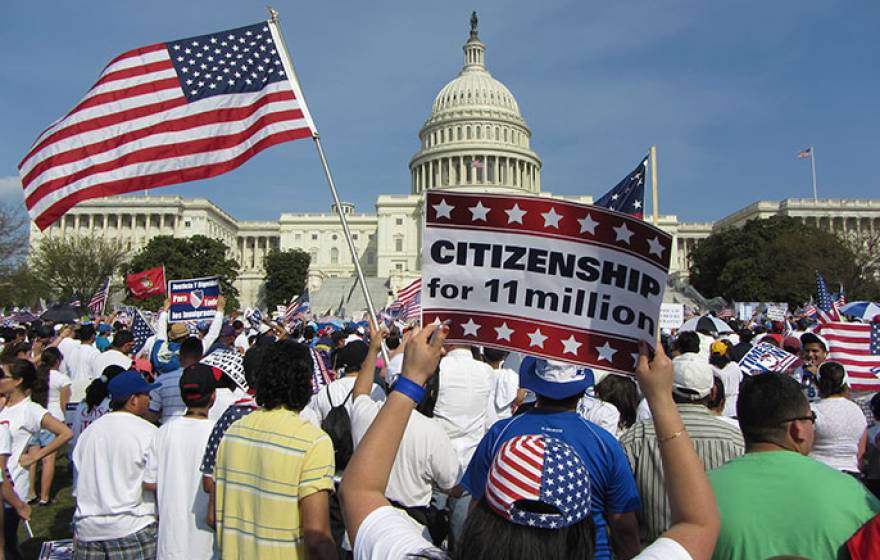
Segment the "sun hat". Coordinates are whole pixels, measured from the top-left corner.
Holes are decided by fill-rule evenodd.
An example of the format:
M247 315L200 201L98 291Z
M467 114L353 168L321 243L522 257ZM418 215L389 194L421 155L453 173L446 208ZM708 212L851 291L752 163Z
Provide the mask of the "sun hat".
M185 323L178 322L171 325L169 333L169 338L172 340L178 340L187 337L190 333L189 329Z
M589 387L595 384L594 374L592 369L564 362L528 356L523 359L519 369L520 387L531 390L540 395L557 400L567 398L582 393Z
M515 524L548 529L559 529L579 523L590 515L591 498L589 477L587 469L578 453L568 444L556 438L543 435L522 435L507 440L496 453L488 473L485 496L490 507L502 517Z

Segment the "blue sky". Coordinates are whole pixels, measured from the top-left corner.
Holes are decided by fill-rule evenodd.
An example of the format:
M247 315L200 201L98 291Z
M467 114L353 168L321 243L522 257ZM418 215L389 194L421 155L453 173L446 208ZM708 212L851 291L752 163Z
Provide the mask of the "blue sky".
M449 1L297 2L281 0L274 4L281 14L283 30L342 197L355 203L360 211L373 212L376 195L409 192L408 160L418 150L418 134L438 90L459 72L471 9L477 9L489 70L512 90L533 133L533 147L543 160L542 188L555 193L601 195L634 166L653 142L660 152L660 210L688 221L714 220L759 199L811 196L809 161L795 159L800 148L815 145L820 197L880 198L875 138L880 127L880 54L880 3L870 0L835 2L774 1L554 2ZM4 2L0 10L0 68L6 80L0 94L0 200L22 204L16 165L40 130L74 106L109 59L130 48L244 25L266 18L264 2L156 0L148 2L90 0L81 2ZM312 142L303 140L270 148L233 172L210 180L153 190L152 194L208 197L239 219L276 219L281 211L328 211L330 198Z

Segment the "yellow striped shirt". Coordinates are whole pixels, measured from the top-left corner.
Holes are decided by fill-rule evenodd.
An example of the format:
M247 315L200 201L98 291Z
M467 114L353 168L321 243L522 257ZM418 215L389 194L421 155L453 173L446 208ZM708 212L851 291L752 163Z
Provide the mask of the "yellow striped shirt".
M299 506L300 500L318 491L333 489L334 459L332 442L327 434L300 417L296 412L284 409L255 411L236 422L228 429L219 446L215 469L217 538L222 558L296 559L304 557Z

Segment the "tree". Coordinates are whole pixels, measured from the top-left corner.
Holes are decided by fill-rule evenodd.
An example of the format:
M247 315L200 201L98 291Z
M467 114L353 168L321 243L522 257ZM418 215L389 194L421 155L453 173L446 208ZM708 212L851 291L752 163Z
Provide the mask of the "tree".
M123 271L127 274L165 265L166 280L184 279L211 276L218 276L223 294L226 300L226 311L237 309L239 305L237 297L239 293L233 284L238 277L238 264L235 260L228 258L229 249L223 242L200 235L195 235L187 239L164 236L158 236L151 239L147 245L134 255ZM129 295L125 302L151 310L158 310L161 306L165 296L156 296L143 300L133 300Z
M30 269L36 278L47 286L50 297L58 301L65 301L76 295L86 299L83 304L104 284L108 277L112 277L120 268L125 259L125 251L119 243L101 238L88 236L70 236L66 237L43 237L32 252L30 260Z
M47 285L31 271L27 263L20 263L16 269L2 275L0 282L0 307L7 309L17 306L28 307L35 309L41 299L49 299L53 296Z
M302 292L306 284L307 276L310 263L310 255L302 250L296 249L282 251L274 249L264 258L264 267L266 272L265 281L265 302L270 312L278 305L286 305L292 297L297 296Z
M10 274L18 269L27 251L28 242L28 215L19 209L4 203L0 203L0 231L4 232L0 239L0 277Z
M832 289L839 284L845 285L850 300L877 292L876 279L866 277L856 261L856 257L846 243L833 234L808 226L793 218L777 216L768 219L748 221L742 228L727 229L713 234L698 244L692 254L689 282L706 297L720 296L729 300L746 301L780 301L798 305L810 299L816 292L815 272L821 272Z

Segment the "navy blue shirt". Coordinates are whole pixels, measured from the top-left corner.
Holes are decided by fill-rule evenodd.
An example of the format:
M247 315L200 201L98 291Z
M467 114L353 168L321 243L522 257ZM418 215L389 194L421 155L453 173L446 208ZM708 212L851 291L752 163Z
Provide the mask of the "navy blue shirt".
M575 412L562 412L533 409L520 415L496 422L480 442L462 479L462 484L476 500L483 496L490 466L496 452L505 441L520 435L541 434L557 438L571 445L580 455L589 473L591 492L591 511L596 530L596 540L595 559L610 559L611 555L604 513L624 513L639 510L640 499L634 478L624 451L616 439L607 431L585 419Z

